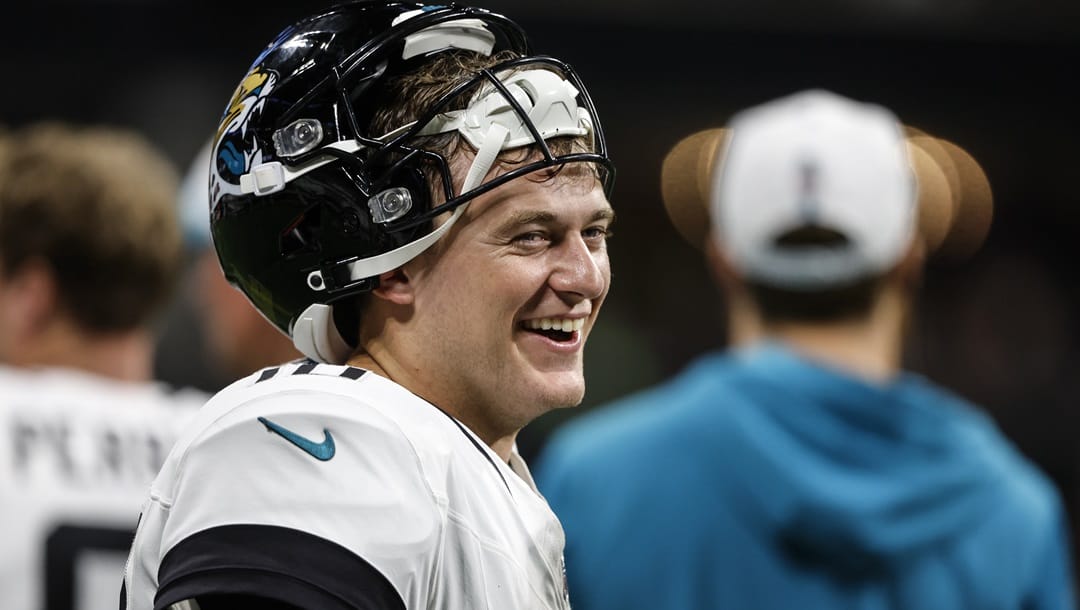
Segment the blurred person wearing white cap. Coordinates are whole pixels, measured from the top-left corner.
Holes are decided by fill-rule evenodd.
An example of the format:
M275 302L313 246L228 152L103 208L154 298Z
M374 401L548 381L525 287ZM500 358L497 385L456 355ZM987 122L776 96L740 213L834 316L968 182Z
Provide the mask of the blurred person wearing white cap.
M115 608L124 561L147 489L182 427L208 398L200 392L174 389L152 379L153 321L172 291L180 260L180 233L175 213L176 174L166 158L138 133L114 127L83 127L50 121L14 128L0 145L0 254L0 486L0 608L16 610Z
M796 94L738 113L713 161L699 155L681 160L688 166L704 163L704 194L710 208L709 262L728 300L731 348L703 356L670 381L589 413L557 430L540 456L536 481L565 527L568 583L575 610L707 608L802 609L1063 609L1075 607L1063 506L1056 489L975 406L901 367L904 337L927 248L917 218L919 187L900 123L889 110L817 90ZM684 181L696 180L694 168L682 173Z

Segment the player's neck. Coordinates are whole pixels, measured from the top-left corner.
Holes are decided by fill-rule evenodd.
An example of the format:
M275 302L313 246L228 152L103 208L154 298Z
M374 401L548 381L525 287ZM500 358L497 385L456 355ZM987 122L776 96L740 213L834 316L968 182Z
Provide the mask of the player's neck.
M20 366L65 368L76 369L104 377L130 382L147 381L153 377L153 339L149 332L144 330L105 334L92 334L74 331L69 327L53 327L42 333L34 344L26 347L13 357L12 364Z
M475 413L461 412L455 408L457 401L440 400L431 392L426 390L420 378L408 375L408 368L395 366L396 362L389 354L380 349L377 344L372 350L376 355L359 350L350 357L347 364L370 371L395 382L422 398L431 402L467 427L495 452L504 462L508 462L516 439L516 430L510 434L481 425L485 420L481 417L474 417ZM385 368L381 362L386 362Z
M882 327L861 323L839 323L826 326L792 325L770 327L768 336L780 340L801 355L852 375L873 382L884 382L894 378L900 368L901 347L897 336Z
M733 325L732 344L745 345L767 339L781 341L799 354L833 368L872 382L884 382L893 378L900 370L902 363L904 333L907 308L901 295L891 291L880 299L865 318L854 319L825 323L764 322L752 315L744 315L738 324Z

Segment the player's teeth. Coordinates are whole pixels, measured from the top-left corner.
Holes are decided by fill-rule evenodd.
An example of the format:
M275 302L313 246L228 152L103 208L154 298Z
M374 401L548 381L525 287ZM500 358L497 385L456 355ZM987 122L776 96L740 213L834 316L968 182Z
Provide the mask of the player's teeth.
M534 330L552 330L564 332L572 332L581 330L585 323L585 319L581 318L577 319L567 319L544 318L540 319L533 319L525 321L525 327Z

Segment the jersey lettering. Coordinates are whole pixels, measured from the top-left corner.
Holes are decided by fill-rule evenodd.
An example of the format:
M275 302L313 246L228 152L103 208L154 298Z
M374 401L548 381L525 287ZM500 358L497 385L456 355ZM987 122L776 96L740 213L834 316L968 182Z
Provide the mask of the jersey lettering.
M152 431L128 430L100 425L76 428L62 419L48 419L19 416L14 419L9 427L13 480L22 482L39 481L46 478L76 485L89 485L107 482L133 482L143 484L152 479L164 461L168 442Z

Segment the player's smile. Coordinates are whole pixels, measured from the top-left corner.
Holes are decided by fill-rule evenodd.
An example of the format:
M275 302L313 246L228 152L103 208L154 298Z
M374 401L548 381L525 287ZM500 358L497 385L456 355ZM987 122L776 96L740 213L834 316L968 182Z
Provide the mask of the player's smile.
M576 351L582 344L582 331L588 318L583 316L561 317L552 317L534 318L522 321L519 327L528 333L537 337L561 351Z
M610 286L610 266L605 243L614 214L599 183L591 175L568 170L554 179L544 175L513 180L475 199L445 242L407 267L415 308L427 312L411 321L425 347L416 350L426 372L447 385L430 400L461 412L467 409L466 424L494 438L516 429L547 410L579 404L584 393L583 350L590 331Z

